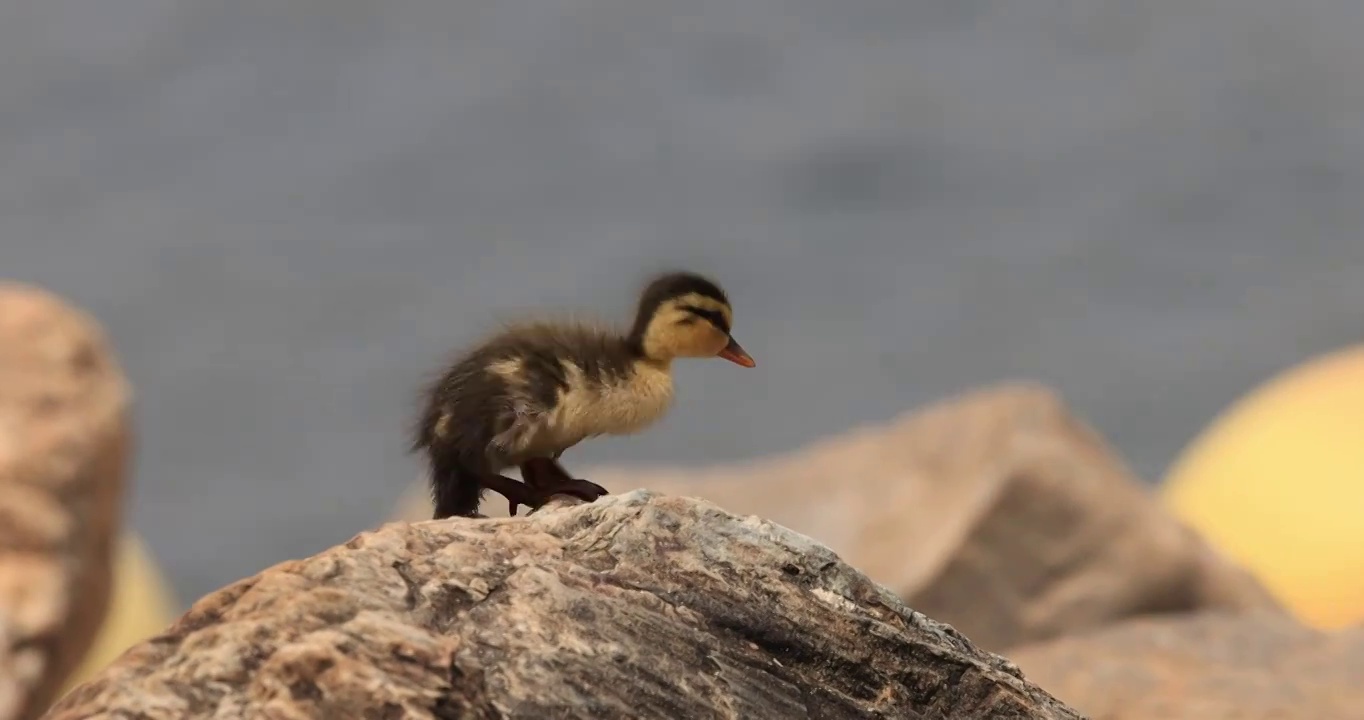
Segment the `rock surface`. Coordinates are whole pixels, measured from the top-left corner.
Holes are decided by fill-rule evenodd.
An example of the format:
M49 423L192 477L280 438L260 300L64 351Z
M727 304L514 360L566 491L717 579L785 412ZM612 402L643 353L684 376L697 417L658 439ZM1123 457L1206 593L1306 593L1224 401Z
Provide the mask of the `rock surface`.
M1281 615L1206 613L1187 616L1131 620L1096 632L1017 649L1009 654L1033 680L1096 720L1276 720L1286 719L1364 720L1364 627L1330 634L1308 629Z
M129 387L102 332L90 318L48 293L22 285L0 284L0 720L33 718L42 712L88 647L103 618L109 594L111 553L121 519L121 499L127 463Z
M205 597L163 635L136 647L90 682L69 693L48 716L53 720L123 717L158 718L660 718L1079 718L1077 714L1022 678L1013 664L974 647L953 630L910 609L809 539L763 520L732 516L707 503L637 491L569 508L551 507L526 518L392 523L314 557L282 564Z
M732 511L759 515L816 538L920 611L954 626L984 648L995 650L1093 628L1141 614L1206 609L1271 610L1279 607L1259 583L1213 551L1201 538L1169 515L1096 433L1068 411L1055 393L1031 384L1005 384L943 401L884 426L857 430L784 457L733 466L698 470L598 469L581 473L617 493L641 486L671 495L700 496ZM429 517L430 503L415 489L399 513L406 518ZM495 503L485 503L485 513L506 512Z

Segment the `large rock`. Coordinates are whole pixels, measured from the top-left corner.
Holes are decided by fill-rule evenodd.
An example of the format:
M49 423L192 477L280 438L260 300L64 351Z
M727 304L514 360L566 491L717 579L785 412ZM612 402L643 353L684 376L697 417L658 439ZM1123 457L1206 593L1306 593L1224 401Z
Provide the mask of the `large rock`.
M811 540L766 521L732 516L707 503L636 492L573 507L551 507L524 518L392 523L307 560L287 562L205 597L163 635L136 647L91 682L69 693L48 716L53 720L124 717L183 718L694 718L1076 718L1080 717L1028 681L1006 660L980 651L950 628L915 612Z
M1090 716L1107 720L1280 720L1285 719L1364 720L1364 627L1330 634L1308 629L1279 614L1233 614L1209 612L1189 616L1137 619L1087 634L1017 649L1010 655L1032 679Z
M129 387L101 331L89 317L45 292L25 286L0 283L0 720L31 718L41 713L89 646L103 618L109 594L113 544L118 534L128 452Z
M1258 582L1213 551L1200 537L1169 515L1097 434L1073 415L1053 392L1031 384L1008 384L947 400L884 426L860 429L784 457L726 467L695 470L600 469L582 473L617 493L641 486L669 494L703 497L732 511L760 515L818 539L878 582L888 586L915 609L953 625L982 646L994 650L1092 628L1135 615L1203 609L1278 609L1278 605ZM429 501L415 489L400 512L403 517L430 517ZM502 502L485 502L485 513L505 513Z

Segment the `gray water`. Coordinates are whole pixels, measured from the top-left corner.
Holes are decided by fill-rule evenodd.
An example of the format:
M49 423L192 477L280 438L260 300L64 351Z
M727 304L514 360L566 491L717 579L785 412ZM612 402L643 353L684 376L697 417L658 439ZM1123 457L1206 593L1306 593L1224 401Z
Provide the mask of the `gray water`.
M1225 404L1281 367L1360 338L1364 325L1364 3L1321 0L1035 0L474 0L48 0L0 6L0 275L41 283L90 308L108 328L135 384L141 447L129 513L186 600L281 560L316 552L382 520L420 468L403 450L416 387L447 353L503 317L539 307L580 308L622 320L645 273L675 264L715 274L735 297L737 336L759 361L757 370L701 361L682 367L677 410L647 435L581 445L565 461L705 464L780 452L978 384L1027 377L1052 383L1151 480Z

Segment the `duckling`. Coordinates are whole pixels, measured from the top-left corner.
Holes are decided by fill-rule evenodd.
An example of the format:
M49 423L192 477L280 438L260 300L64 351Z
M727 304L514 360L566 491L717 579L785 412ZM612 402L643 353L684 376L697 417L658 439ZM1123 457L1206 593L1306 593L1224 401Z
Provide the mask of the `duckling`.
M485 489L504 495L514 516L519 505L537 509L555 494L567 494L591 502L608 491L587 480L573 478L558 462L563 452L591 436L636 434L664 416L673 401L672 362L678 358L724 358L743 367L754 368L756 363L731 335L732 307L724 291L713 281L692 272L669 272L653 278L641 293L632 326L626 333L579 324L536 322L513 325L466 352L428 388L410 449L426 454L435 506L434 519L476 515ZM513 466L520 469L524 483L500 474Z

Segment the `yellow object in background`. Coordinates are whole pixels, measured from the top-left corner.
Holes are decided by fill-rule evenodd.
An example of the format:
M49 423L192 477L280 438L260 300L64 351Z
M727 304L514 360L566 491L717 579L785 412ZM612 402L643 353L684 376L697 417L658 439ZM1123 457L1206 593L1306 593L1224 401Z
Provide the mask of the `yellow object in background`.
M1281 374L1233 405L1194 441L1172 467L1160 492L1175 515L1202 532L1215 547L1250 570L1303 622L1325 630L1364 623L1364 345L1321 356Z
M161 632L179 616L176 601L153 559L137 536L125 531L117 549L110 603L105 620L91 648L66 682L62 694L93 676L132 646Z

